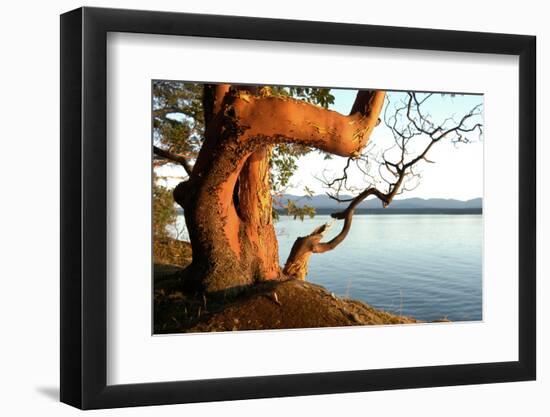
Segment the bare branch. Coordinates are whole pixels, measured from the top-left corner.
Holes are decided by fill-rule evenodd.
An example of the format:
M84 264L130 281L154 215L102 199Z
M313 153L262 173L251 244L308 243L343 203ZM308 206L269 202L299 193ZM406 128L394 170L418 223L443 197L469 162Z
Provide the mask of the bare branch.
M191 175L193 169L189 162L183 155L175 154L171 152L156 146L153 147L154 154L158 156L179 164L184 168L188 175Z
M317 230L307 236L297 239L285 266L285 271L304 275L307 271L307 261L312 253L323 253L334 249L346 238L350 230L353 216L358 205L370 196L374 196L382 202L383 207L387 207L398 194L416 189L420 183L421 175L416 169L417 164L422 161L429 163L435 163L426 157L435 144L445 138L451 138L452 143L469 142L467 134L476 130L481 134L482 123L469 124L470 120L480 114L480 106L474 107L457 122L451 117L446 118L439 126L430 119L430 115L422 111L421 107L433 94L420 98L414 93L408 93L407 99L395 105L393 114L389 115L389 98L384 114L384 121L394 136L395 144L382 152L376 160L379 178L387 184L387 191L382 191L375 185L376 181L370 173L368 155L360 155L348 158L341 175L323 181L326 187L334 191L326 193L330 198L341 203L348 203L347 208L331 215L335 219L343 219L344 223L340 232L328 242L321 242L324 235ZM354 197L341 198L340 194L342 190L351 191L352 187L348 186L350 163L352 159L356 161L356 165L369 182L365 189ZM416 155L412 156L411 145L416 138L428 138L427 142ZM395 159L391 160L390 155L395 148ZM365 169L359 165L360 160L364 163ZM296 265L301 265L296 270Z

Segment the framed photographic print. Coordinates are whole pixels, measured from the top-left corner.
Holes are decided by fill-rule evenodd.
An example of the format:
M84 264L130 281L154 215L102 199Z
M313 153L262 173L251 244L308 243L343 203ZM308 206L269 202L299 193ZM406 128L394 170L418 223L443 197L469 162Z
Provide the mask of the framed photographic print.
M536 376L535 257L535 38L530 36L128 10L81 8L61 15L61 401L85 409L531 380Z

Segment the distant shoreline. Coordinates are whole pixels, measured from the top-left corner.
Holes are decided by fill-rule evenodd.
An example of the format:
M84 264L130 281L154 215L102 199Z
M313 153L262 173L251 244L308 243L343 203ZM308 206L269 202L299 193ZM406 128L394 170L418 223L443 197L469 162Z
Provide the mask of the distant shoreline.
M355 214L384 215L409 214L420 215L464 215L482 215L482 208L462 209L446 209L438 208L428 209L430 208L422 209L390 208L384 209L370 209L360 208L355 210ZM328 215L340 211L336 208L316 208L316 214L323 215ZM286 212L277 210L280 216L287 216Z
M455 209L433 208L413 209L401 208L373 209L359 208L355 210L355 215L426 215L482 215L482 208ZM316 208L315 213L319 215L328 215L342 211L337 208ZM280 216L288 216L287 211L275 210ZM183 215L183 211L180 207L176 209L178 215Z

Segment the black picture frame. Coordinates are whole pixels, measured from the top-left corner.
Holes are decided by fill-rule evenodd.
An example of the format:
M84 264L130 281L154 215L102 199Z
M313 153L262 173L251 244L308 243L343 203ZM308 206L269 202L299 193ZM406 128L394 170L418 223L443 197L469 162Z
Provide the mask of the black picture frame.
M536 376L536 145L535 135L536 113L536 38L532 36L287 20L96 8L84 7L61 15L61 361L61 401L79 408L88 409L336 393L534 380ZM519 59L519 277L519 361L507 362L267 376L120 385L107 386L107 316L106 253L107 235L106 42L107 32L121 32L361 46L516 55Z

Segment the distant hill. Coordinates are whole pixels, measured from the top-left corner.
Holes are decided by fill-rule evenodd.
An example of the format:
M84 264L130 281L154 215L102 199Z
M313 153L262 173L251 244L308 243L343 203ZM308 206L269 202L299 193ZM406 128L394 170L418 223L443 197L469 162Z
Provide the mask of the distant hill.
M414 198L405 198L403 199L396 199L384 210L468 210L481 211L482 207L482 198L477 198L464 201L463 200L435 198L430 199ZM309 198L308 197L286 194L279 198L282 203L286 203L289 200L293 201L299 206L307 205L319 209L337 209L346 207L347 203L339 203L325 195L316 195ZM370 199L358 205L358 209L382 209L382 203L377 199ZM343 196L340 198L351 198L351 196Z
M476 198L464 201L463 200L435 198L430 199L414 198L395 199L387 208L383 208L381 203L378 199L372 198L359 204L356 210L356 214L366 213L381 214L482 214L482 198ZM316 208L317 214L330 214L336 211L345 209L349 203L339 203L325 195L316 195L311 197L299 196L289 194L285 194L280 197L274 198L286 206L287 200L294 201L298 207L306 205ZM287 210L282 209L279 205L275 205L275 210L282 214ZM175 209L180 213L184 212L178 205ZM351 198L351 196L342 195L341 198Z

